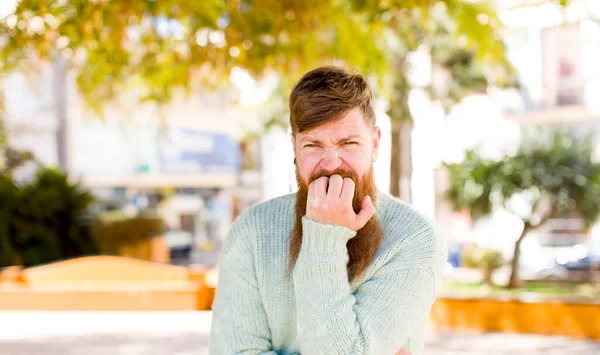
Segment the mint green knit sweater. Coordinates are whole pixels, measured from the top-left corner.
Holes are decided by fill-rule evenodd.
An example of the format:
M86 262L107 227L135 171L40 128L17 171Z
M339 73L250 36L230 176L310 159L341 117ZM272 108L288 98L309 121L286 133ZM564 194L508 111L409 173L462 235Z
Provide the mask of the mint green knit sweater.
M289 255L289 239L294 220L295 194L287 195L254 206L241 215L233 225L222 250L217 291L213 307L213 318L210 339L210 354L264 354L341 355L360 354L391 355L402 348L416 355L422 354L427 320L441 275L446 256L445 244L429 221L410 207L387 194L379 192L376 213L385 235L374 261L362 275L350 283L347 274L348 255L345 243L356 234L345 227L322 224L303 217L303 242L292 276L285 279Z

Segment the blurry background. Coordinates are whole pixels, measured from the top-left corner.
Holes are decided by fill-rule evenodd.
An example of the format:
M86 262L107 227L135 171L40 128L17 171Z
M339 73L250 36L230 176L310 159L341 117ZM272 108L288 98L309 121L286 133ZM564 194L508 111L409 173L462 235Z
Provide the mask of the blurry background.
M600 0L587 0L305 1L251 0L217 1L1 0L0 15L0 354L163 354L205 353L221 245L236 217L251 205L296 190L286 97L301 74L319 65L336 64L368 76L377 97L377 121L383 132L380 156L375 165L377 185L434 219L449 243L449 257L440 296L433 309L426 354L522 354L526 353L587 354L600 350L600 154Z

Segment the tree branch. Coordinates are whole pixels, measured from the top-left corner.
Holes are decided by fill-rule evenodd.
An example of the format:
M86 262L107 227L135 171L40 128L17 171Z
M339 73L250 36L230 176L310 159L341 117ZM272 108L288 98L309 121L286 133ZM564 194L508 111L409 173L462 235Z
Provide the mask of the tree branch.
M531 216L527 222L533 227L536 228L542 225L550 219L554 212L554 207L551 206L547 213L541 216L538 223L535 224L531 223L532 218L535 214L536 216L536 211L539 207L542 201L542 197L533 204Z
M532 225L529 221L524 221L524 227L522 232L517 241L517 243L520 243L528 233L538 227Z

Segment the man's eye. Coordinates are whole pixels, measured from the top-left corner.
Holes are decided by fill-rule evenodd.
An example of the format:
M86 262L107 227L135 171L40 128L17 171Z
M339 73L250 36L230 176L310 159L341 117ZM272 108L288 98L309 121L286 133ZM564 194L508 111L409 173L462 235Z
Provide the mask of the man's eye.
M310 143L312 144L307 144L303 147L310 147L308 148L314 147L318 147L318 145L314 143Z
M345 144L343 145L357 145L358 143L359 142L352 141L348 141L343 143Z

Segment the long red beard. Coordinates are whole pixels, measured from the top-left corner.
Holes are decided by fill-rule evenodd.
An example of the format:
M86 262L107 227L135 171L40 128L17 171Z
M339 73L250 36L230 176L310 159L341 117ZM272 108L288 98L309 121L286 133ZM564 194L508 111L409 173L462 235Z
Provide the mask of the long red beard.
M357 231L356 235L347 242L347 247L349 258L347 268L349 281L352 281L362 274L371 263L380 244L383 239L383 232L378 221L374 215L364 227ZM302 218L306 213L306 208L308 193L308 184L301 179L296 170L296 176L299 189L296 196L295 213L295 223L291 232L290 245L290 255L289 272L292 271L301 249L303 232L302 227ZM370 196L374 204L376 204L377 192L374 180L373 167L360 179L352 172L337 170L332 173L322 174L311 177L310 182L315 180L322 176L330 176L336 174L350 178L355 182L355 192L353 200L353 208L356 214L360 211L363 199L366 195Z

